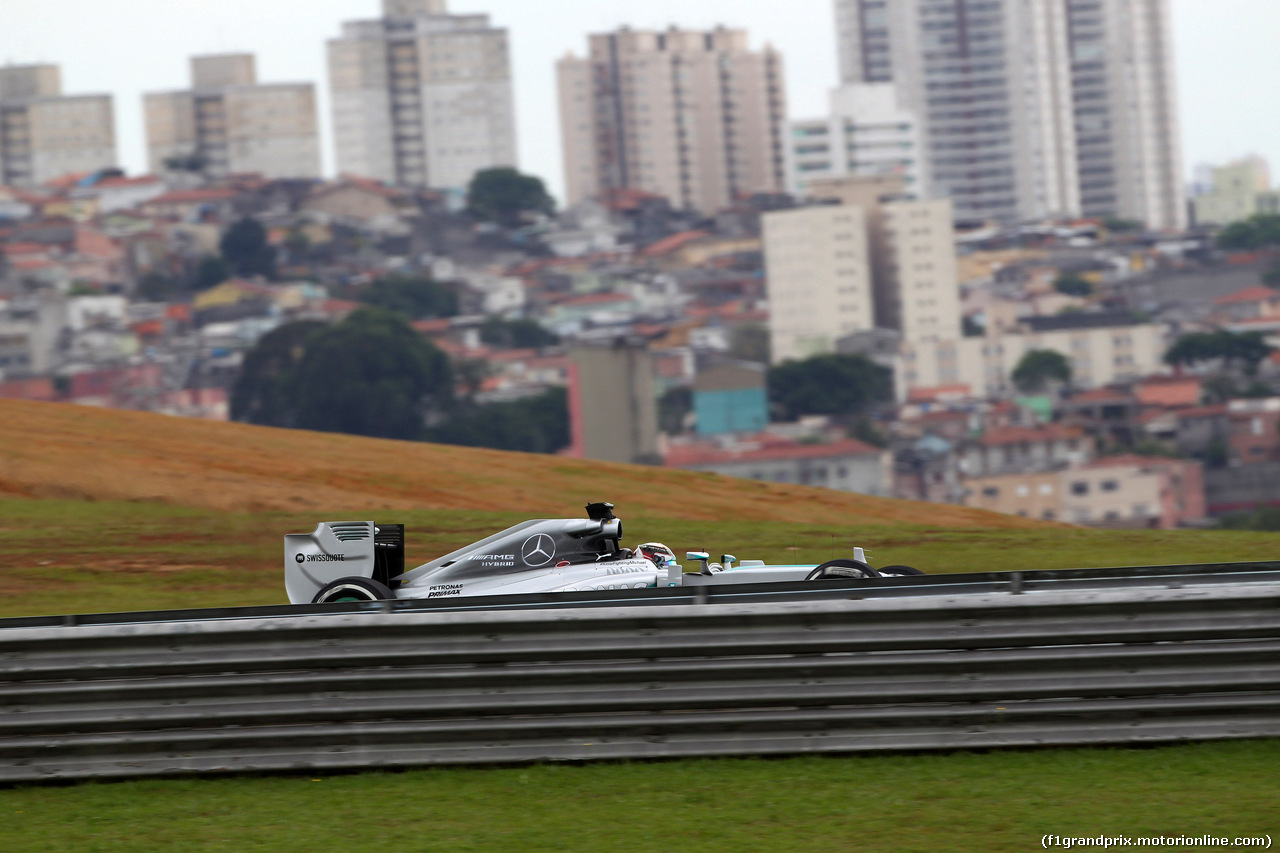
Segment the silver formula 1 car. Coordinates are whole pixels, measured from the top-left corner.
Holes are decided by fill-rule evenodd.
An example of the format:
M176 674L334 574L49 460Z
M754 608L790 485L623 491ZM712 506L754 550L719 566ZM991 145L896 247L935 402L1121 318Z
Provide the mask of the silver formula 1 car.
M686 558L699 566L688 573L665 544L648 542L633 550L621 547L622 523L609 503L587 504L587 518L528 520L405 572L404 568L404 525L376 525L372 522L321 522L312 533L285 535L285 584L290 601L294 604L554 592L630 589L707 584L776 582L923 574L910 566L889 566L878 571L870 566L862 548L855 548L853 558L833 560L819 565L769 565L724 554L717 563L705 552L688 552Z

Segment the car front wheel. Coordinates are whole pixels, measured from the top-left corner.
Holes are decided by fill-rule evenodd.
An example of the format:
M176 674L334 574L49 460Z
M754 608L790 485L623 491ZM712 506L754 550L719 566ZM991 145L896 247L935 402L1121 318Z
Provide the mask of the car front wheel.
M881 577L880 573L865 563L850 559L835 559L819 565L806 576L807 581L821 580L841 578L870 578Z

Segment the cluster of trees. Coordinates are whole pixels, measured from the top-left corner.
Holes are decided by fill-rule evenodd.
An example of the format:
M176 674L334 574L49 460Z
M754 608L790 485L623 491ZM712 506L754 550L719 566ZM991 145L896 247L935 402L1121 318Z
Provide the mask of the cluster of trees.
M1190 366L1200 362L1220 360L1227 366L1240 365L1248 376L1254 376L1259 365L1273 350L1265 341L1262 334L1257 332L1235 333L1223 330L1195 333L1180 337L1164 356L1166 364Z
M1231 223L1219 233L1217 240L1220 247L1230 251L1247 251L1280 246L1280 214L1255 214L1247 219Z
M447 443L552 453L570 444L567 396L562 389L555 389L535 398L482 407L455 394L456 375L446 355L411 328L403 315L375 305L356 311L336 325L307 320L284 325L264 336L247 355L230 400L231 418L257 424L407 440L427 440Z
M1070 363L1066 357L1057 351L1049 350L1030 350L1024 354L1011 374L1011 380L1016 388L1026 394L1043 393L1055 384L1066 385L1070 382L1072 371Z
M481 220L494 222L506 228L518 228L529 214L551 214L555 208L554 201L547 192L541 179L531 175L526 175L513 168L501 167L478 171L468 186L468 213Z
M833 354L816 356L800 361L788 361L772 368L767 377L769 401L774 412L783 420L793 420L804 415L850 415L864 413L877 404L893 401L892 373L863 356L854 354Z
M1086 297L1093 293L1093 284L1081 274L1073 272L1064 272L1057 277L1053 283L1055 290L1066 295L1081 297Z
M356 300L365 304L382 308L399 314L409 319L425 319L451 317L459 314L459 300L457 291L451 286L423 276L390 276L377 279L355 294Z
M232 419L260 424L408 440L422 440L428 415L447 413L453 400L453 377L447 356L419 335L399 315L381 308L365 308L352 313L342 322L332 325L306 321L288 324L265 335L247 355L230 400Z

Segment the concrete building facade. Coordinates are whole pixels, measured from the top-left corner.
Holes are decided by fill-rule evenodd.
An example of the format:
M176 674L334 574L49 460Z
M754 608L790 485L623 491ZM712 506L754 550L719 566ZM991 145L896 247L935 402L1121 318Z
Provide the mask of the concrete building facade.
M905 341L922 344L959 337L961 323L951 204L949 200L914 201L904 197L904 183L900 175L817 180L810 182L811 196L832 203L767 214L764 218L765 252L772 352L775 361L837 351L839 339L873 329L892 329Z
M258 84L253 54L223 54L191 57L192 90L146 94L144 98L150 171L163 172L174 159L186 160L208 176L221 177L231 173L256 172L270 178L319 178L321 169L315 90L311 83Z
M951 197L959 219L1011 221L1080 215L1137 219L1154 228L1181 228L1186 222L1168 0L835 0L841 73L843 83L894 82L905 107L917 113L924 132L929 195Z
M62 94L60 71L56 65L0 66L0 185L31 187L69 173L91 172L117 166L113 104L110 95L89 95L71 96Z
M719 27L708 32L671 29L664 32L625 29L590 36L588 57L565 56L557 65L567 201L571 205L614 189L637 189L665 196L675 206L711 213L724 207L741 194L780 191L786 182L782 135L786 110L781 56L771 48L750 51L746 31Z
M1165 351L1164 328L1157 324L1118 320L1112 325L1092 327L1035 330L1027 327L990 337L963 337L918 343L904 342L895 369L895 389L900 400L905 400L912 389L964 384L972 394L982 396L1002 396L1013 392L1011 374L1025 354L1033 350L1052 350L1065 356L1072 367L1072 387L1087 389L1155 374L1163 368L1162 358Z
M824 118L791 121L788 126L786 150L787 190L795 195L808 195L811 180L854 175L869 176L890 174L903 177L908 197L918 197L925 185L920 129L914 114L900 105L895 87L888 83L848 84L830 92L830 114Z
M514 108L507 30L492 26L486 14L448 15L444 0L383 0L382 19L344 23L341 37L328 42L328 65L332 98L334 138L339 171L395 184L459 190L465 188L478 170L517 166Z
M1276 206L1273 201L1278 193L1272 192L1269 165L1263 158L1254 156L1245 158L1211 170L1212 188L1206 193L1195 197L1193 201L1195 220L1198 225L1210 224L1224 225L1248 218L1254 214L1280 212L1271 208Z

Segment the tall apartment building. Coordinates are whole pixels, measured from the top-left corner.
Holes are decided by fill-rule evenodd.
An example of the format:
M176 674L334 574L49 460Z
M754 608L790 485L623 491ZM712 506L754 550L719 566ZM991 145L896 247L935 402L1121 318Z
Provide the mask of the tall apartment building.
M786 145L787 191L797 195L807 195L811 181L848 175L899 175L904 179L908 197L917 197L925 190L924 161L919 124L914 114L899 104L896 88L890 83L861 83L842 86L830 92L830 115L824 118L790 121Z
M828 202L764 216L764 244L773 360L780 361L836 351L839 338L876 328L896 330L903 342L923 345L960 336L961 323L951 204L947 199L917 201L906 198L901 176L836 178L812 183L809 193Z
M491 26L487 14L449 15L444 0L383 0L383 18L344 23L341 37L328 42L328 63L332 98L334 136L339 171L401 185L465 189L476 172L487 168L517 165L514 111L507 31Z
M144 101L150 171L162 172L170 160L198 158L206 175L220 177L232 173L255 172L271 178L319 178L321 170L315 88L311 83L258 84L253 54L225 54L194 57L190 58L192 85L190 90L145 94Z
M91 95L71 96L62 94L60 71L57 65L0 66L0 185L34 186L68 173L89 172L116 166L113 104L110 95Z
M779 191L786 185L783 140L785 105L782 59L771 47L750 51L746 31L721 27L705 32L672 28L664 32L625 29L590 36L588 57L565 56L557 65L567 201L572 204L614 188L636 188L667 197L674 205L710 213L724 207L739 195L762 191Z
M918 113L926 140L929 195L952 198L958 219L1011 221L1066 215L1113 216L1138 219L1155 228L1181 228L1185 218L1167 0L835 0L841 72L844 83L894 82L906 107Z

